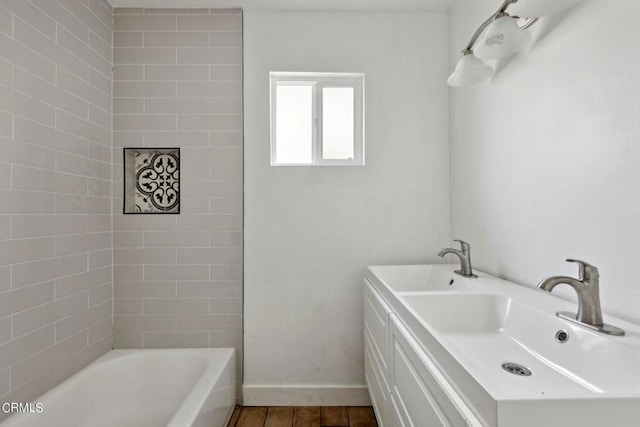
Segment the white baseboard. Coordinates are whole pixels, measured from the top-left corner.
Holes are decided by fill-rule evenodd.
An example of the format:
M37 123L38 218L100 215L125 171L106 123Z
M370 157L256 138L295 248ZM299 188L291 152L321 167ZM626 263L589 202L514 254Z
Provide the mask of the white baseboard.
M243 405L248 406L370 406L371 402L366 385L358 386L288 386L266 385L243 385Z

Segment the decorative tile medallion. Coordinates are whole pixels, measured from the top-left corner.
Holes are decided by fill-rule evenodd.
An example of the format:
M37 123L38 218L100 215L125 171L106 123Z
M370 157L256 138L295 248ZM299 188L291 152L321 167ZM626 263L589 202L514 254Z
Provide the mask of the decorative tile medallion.
M124 148L124 214L161 213L178 214L180 209L180 193L179 189L180 173L180 148Z

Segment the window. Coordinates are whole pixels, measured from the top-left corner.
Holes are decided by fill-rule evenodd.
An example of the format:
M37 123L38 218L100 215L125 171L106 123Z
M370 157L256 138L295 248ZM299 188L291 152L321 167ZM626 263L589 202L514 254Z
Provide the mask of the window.
M271 165L364 165L364 136L363 120L364 74L306 73L271 73Z

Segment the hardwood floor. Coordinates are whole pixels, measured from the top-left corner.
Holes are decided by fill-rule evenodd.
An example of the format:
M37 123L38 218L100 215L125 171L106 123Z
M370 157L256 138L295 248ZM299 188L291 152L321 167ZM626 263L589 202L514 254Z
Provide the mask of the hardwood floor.
M227 427L378 427L372 407L277 407L273 407L236 407L236 408Z

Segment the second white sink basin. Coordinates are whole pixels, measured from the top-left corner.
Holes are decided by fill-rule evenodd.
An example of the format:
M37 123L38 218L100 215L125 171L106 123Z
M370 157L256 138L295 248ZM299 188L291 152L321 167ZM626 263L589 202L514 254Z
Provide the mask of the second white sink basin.
M493 294L455 293L414 293L401 295L400 299L415 316L487 390L497 397L513 397L542 398L588 395L595 393L640 393L640 353L624 346L606 336L597 334L572 325L550 313L513 299ZM515 375L502 368L503 363L513 363L523 366L531 372L530 376ZM556 334L563 330L567 337L565 342L556 341Z

